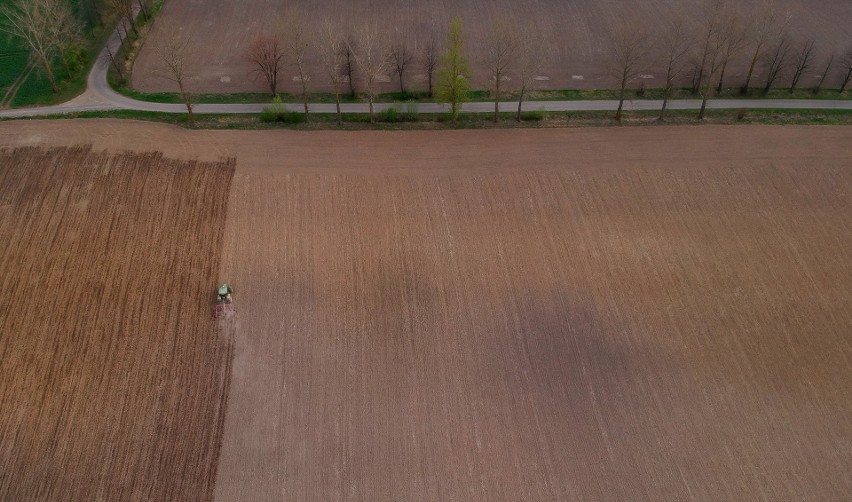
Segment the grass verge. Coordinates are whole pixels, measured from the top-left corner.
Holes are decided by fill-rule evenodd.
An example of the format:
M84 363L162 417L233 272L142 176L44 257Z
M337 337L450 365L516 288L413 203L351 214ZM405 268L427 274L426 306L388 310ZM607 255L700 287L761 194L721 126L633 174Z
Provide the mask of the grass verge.
M741 124L786 125L852 125L852 110L799 110L758 109L754 110L708 110L705 120L697 120L695 110L672 110L665 121L657 120L658 112L652 111L631 112L620 122L614 121L610 111L560 112L535 112L525 116L523 122L516 122L514 113L501 114L501 121L494 123L492 114L462 113L457 123L451 122L446 114L420 114L415 118L403 121L381 121L370 125L368 114L345 114L343 125L338 127L336 114L311 114L309 122L264 122L259 114L206 114L196 115L196 121L189 123L185 114L176 114L127 110L87 112L39 117L25 119L115 118L151 121L171 124L193 129L247 129L334 130L412 130L522 128L585 127L685 125L697 126L710 124L727 125ZM7 118L2 120L21 120Z

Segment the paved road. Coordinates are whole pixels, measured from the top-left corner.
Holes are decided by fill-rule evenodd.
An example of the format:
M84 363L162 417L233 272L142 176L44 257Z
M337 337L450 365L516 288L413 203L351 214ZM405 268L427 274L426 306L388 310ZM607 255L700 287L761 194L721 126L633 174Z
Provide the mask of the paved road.
M88 75L87 90L80 96L60 105L0 111L0 117L27 117L90 111L119 110L133 110L172 113L186 113L185 105L154 103L136 100L119 94L112 89L107 80L108 63L106 46ZM852 100L815 100L753 99L719 100L708 102L708 109L813 109L852 110ZM615 111L619 103L613 100L590 100L586 101L531 101L524 104L523 111ZM260 113L269 103L253 104L199 104L192 107L197 114L231 114ZM662 102L658 100L633 100L625 103L625 110L655 110L661 108ZM461 109L465 112L484 113L493 112L493 102L465 103ZM699 109L701 100L670 100L670 109L679 110ZM439 113L448 111L448 106L434 103L420 103L417 110L421 113ZM367 113L368 107L367 103L351 103L340 105L344 113ZM309 104L309 110L314 113L335 113L335 104ZM120 44L118 28L106 43L115 52ZM504 102L500 104L500 111L512 112L517 110L517 102ZM393 104L389 103L376 103L373 108L380 113ZM302 111L302 104L287 104L287 110Z

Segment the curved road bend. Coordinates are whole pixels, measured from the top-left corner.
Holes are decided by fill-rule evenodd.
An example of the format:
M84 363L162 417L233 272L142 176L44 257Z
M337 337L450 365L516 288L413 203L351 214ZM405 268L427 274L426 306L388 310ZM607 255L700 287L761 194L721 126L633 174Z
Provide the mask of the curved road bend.
M109 64L105 46L94 64L87 80L87 90L78 97L59 105L8 110L0 111L0 117L27 117L91 111L120 110L131 110L172 113L185 113L185 106L181 104L169 104L140 101L119 94L110 87L107 78ZM721 99L708 101L707 109L807 109L852 110L852 100L846 100ZM532 101L524 103L523 111L615 111L619 102L612 100L590 100L586 101ZM225 114L260 113L269 103L253 104L197 104L192 108L199 114ZM635 100L625 102L625 110L658 110L663 104L658 100ZM465 103L462 107L463 112L484 113L493 112L494 102ZM676 110L697 110L702 103L699 99L669 101L669 108ZM448 105L432 103L420 103L417 110L422 113L439 113L448 111ZM344 113L368 113L367 103L349 103L340 105ZM336 109L333 104L309 104L309 110L314 113L335 113ZM107 46L116 51L120 44L118 28L107 41ZM499 110L509 112L517 110L517 102L501 102ZM373 108L379 113L393 105L392 103L376 103ZM287 104L288 110L299 111L303 108L301 104Z

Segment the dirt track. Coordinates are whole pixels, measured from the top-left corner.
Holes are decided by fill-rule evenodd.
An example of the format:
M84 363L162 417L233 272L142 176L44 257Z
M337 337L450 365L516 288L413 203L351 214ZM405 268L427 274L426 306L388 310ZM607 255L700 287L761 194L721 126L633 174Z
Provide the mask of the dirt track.
M257 33L281 29L281 17L289 6L299 6L313 23L308 30L314 33L326 17L350 27L373 21L393 35L404 34L411 43L424 40L434 31L442 43L450 18L460 16L464 19L467 47L474 73L474 87L487 89L490 76L481 67L483 33L493 15L533 21L546 40L553 41L554 54L541 75L551 80L536 83L543 88L615 88L602 62L608 27L625 19L637 20L654 30L673 4L685 4L695 10L698 2L694 0L647 0L640 2L621 0L544 0L520 2L412 0L338 0L319 2L300 0L282 3L265 0L209 1L168 0L160 15L180 26L192 40L191 49L201 67L197 87L201 92L266 92L263 83L251 81L241 55ZM848 49L849 27L852 23L852 4L847 0L822 0L815 2L800 0L781 0L779 5L793 13L793 39L815 38L819 55L812 68L802 80L802 86L813 85L829 52ZM156 27L134 64L132 87L147 92L174 90L169 82L155 75L158 34ZM727 69L733 85L741 85L748 56L744 53ZM642 81L649 87L662 87L664 75L659 64L649 64L644 74L656 77ZM308 64L314 90L329 90L323 71L314 64ZM296 73L289 67L282 82L285 92L296 92L300 84L292 80ZM407 78L411 88L424 89L424 84L416 80L423 72L413 67ZM384 91L399 90L395 80L379 86ZM755 6L760 0L741 0L740 4ZM779 85L789 85L788 78L784 77Z
M727 500L841 499L852 490L852 429L847 418L852 412L852 261L852 155L849 128L793 127L681 127L550 130L333 133L188 131L157 125L113 121L0 123L0 144L76 142L64 133L72 129L99 148L162 148L174 154L192 144L192 155L237 157L225 233L221 278L234 282L239 309L233 375L215 493L219 500L429 500L668 499Z

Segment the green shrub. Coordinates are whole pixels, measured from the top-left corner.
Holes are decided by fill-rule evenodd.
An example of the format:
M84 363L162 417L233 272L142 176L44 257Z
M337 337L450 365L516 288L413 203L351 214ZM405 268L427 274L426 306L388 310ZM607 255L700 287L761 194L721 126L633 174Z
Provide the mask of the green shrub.
M386 109L382 115L382 121L387 122L394 123L398 121L398 113L396 109L395 105Z
M261 112L260 119L262 122L269 123L278 122L290 124L296 124L304 122L305 118L302 113L293 111L287 111L283 101L280 96L276 96L273 100L272 104Z
M406 109L403 120L407 121L414 122L418 121L419 117L419 107L418 103L414 102L406 102Z
M521 115L521 121L540 121L544 119L545 115L544 110L540 109L539 110L522 112Z

